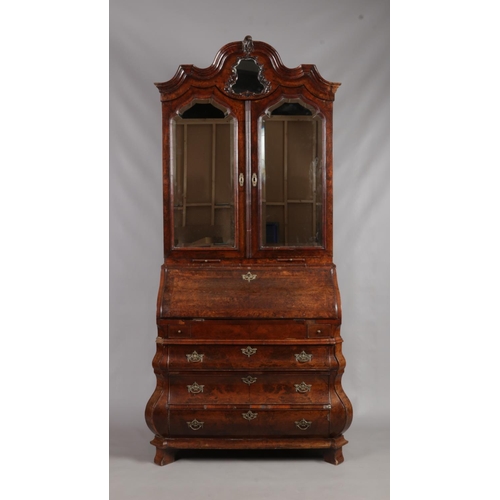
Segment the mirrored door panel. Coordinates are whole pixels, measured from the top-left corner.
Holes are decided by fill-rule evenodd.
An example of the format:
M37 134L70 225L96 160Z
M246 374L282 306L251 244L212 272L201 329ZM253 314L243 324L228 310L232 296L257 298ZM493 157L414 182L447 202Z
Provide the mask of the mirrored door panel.
M261 243L260 247L324 247L323 234L323 218L324 190L323 119L317 114L315 109L298 100L289 99L271 107L259 120L259 175L261 183Z
M236 156L235 149L236 121L225 108L213 101L194 101L182 110L173 121L173 149L172 153L173 191L174 231L174 247L180 248L235 247L235 190Z

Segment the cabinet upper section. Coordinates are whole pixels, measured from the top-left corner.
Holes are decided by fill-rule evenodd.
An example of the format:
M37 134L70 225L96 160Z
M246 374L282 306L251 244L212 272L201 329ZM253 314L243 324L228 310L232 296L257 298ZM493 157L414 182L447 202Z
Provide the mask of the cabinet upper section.
M288 261L321 264L331 263L333 243L332 184L332 117L334 94L340 84L327 82L319 74L314 65L304 65L291 69L283 65L277 52L268 44L246 37L244 41L227 44L220 50L211 66L204 69L182 64L171 81L156 84L161 94L163 117L164 242L166 261L189 263L230 261L234 264L248 264L257 259L264 261Z
M181 65L173 78L167 82L155 84L160 91L162 101L168 101L176 99L183 95L189 87L195 87L201 89L215 88L232 99L248 100L261 99L286 88L291 89L305 88L311 94L317 98L333 102L335 93L340 84L329 82L322 78L315 66L311 64L303 64L295 68L288 68L284 66L277 51L265 42L254 41L248 36L241 42L232 42L221 48L210 67L206 68L199 68L193 65Z

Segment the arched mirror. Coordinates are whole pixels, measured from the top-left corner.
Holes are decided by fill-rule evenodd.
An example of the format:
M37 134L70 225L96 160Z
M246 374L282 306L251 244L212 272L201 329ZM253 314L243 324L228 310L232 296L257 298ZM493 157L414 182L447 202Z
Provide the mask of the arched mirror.
M269 92L270 88L270 84L263 75L263 68L254 57L246 57L238 60L232 69L231 76L226 84L226 91L233 94L242 95L247 97L260 95Z
M193 101L178 111L177 115L172 121L172 153L174 232L174 247L235 247L235 172L236 158L235 147L236 121L225 107L210 99Z
M285 99L269 108L259 121L259 169L261 201L261 247L324 247L323 231L324 213L323 187L324 179L324 120L313 107L298 99Z

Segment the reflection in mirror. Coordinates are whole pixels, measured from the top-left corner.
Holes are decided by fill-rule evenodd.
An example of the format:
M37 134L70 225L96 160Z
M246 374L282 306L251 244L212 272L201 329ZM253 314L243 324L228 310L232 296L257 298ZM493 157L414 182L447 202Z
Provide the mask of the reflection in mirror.
M226 86L226 90L238 94L247 96L263 94L269 91L270 85L262 75L262 66L258 65L255 59L248 57L239 60L237 64L233 68L231 77Z
M235 122L226 109L214 102L198 101L179 111L179 115L173 121L173 141L172 167L173 175L174 247L234 247L235 219L234 192L234 177L235 155L234 150Z
M286 246L323 246L323 152L323 119L316 114L316 110L297 100L288 100L270 109L260 118L259 157L261 188L261 246L273 247Z

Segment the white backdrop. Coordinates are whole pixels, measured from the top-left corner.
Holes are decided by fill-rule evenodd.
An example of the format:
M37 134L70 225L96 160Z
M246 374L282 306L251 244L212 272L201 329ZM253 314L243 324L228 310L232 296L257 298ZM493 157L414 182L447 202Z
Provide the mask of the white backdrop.
M278 51L285 65L291 68L303 63L314 63L325 80L343 83L337 92L334 110L334 256L342 299L344 352L348 362L342 384L354 407L353 433L359 423L370 421L388 422L389 404L389 2L385 0L294 0L210 1L112 0L110 14L110 392L111 451L119 456L127 456L131 435L137 435L135 456L151 462L154 449L147 441L151 436L143 417L144 407L156 384L151 364L155 349L155 306L162 254L161 110L159 93L152 83L171 79L180 64L193 64L200 67L209 66L218 50L226 43L241 40L247 35L270 44ZM344 454L349 460L348 444Z

